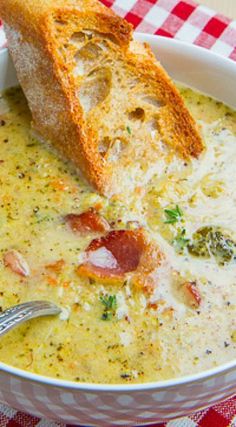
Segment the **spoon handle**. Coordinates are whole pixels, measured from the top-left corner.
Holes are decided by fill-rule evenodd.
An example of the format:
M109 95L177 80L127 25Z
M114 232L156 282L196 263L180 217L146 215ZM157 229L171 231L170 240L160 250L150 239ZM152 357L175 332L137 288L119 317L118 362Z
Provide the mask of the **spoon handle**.
M60 313L61 309L54 304L50 302L44 301L33 301L21 304L12 307L0 313L0 337L6 333L10 330L24 322L31 319L38 317L52 315L56 315Z

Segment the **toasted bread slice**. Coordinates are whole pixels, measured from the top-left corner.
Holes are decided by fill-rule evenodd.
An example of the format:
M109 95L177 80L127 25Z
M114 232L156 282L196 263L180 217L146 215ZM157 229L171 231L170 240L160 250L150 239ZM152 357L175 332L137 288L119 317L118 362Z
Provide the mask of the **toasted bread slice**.
M203 144L195 123L176 88L147 46L132 41L132 26L95 0L0 0L0 13L4 21L9 48L16 68L19 81L26 95L33 118L33 126L42 138L50 142L65 156L78 166L91 184L102 193L109 195L120 191L127 186L134 187L162 153L164 148L187 159L192 156L197 157L203 149Z

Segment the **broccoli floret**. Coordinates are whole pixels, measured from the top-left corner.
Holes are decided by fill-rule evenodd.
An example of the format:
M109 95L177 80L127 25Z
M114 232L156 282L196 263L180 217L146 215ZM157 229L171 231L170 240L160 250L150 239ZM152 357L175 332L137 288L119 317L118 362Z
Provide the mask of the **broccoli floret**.
M212 256L214 256L218 265L224 265L230 262L231 260L236 258L236 243L229 236L227 232L223 231L220 227L210 226L206 226L199 229L193 234L191 243L188 244L188 249L189 253L196 257L209 258Z

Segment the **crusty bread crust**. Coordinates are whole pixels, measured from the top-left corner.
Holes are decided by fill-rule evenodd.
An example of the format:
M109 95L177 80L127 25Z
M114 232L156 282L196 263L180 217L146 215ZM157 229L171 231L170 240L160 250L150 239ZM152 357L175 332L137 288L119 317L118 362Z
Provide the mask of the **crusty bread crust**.
M50 142L79 168L95 188L102 193L111 194L120 191L120 184L116 181L120 171L124 172L130 162L138 161L144 155L146 163L153 155L158 156L158 141L162 140L170 149L177 152L185 158L198 157L203 149L203 144L195 123L173 83L150 51L149 47L132 41L132 26L96 0L0 0L0 9L5 25L9 48L16 68L19 81L26 95L33 118L33 126L42 137ZM111 152L117 145L118 140L120 152L115 158L111 156ZM134 124L134 134L132 134L129 123ZM122 143L125 149L120 149Z

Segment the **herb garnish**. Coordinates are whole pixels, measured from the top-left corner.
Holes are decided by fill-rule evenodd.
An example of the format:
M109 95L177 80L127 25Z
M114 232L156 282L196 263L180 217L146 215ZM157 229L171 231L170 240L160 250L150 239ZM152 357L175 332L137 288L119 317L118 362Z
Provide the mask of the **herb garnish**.
M178 232L178 233L175 238L174 237L173 243L177 252L182 254L185 248L189 243L190 239L186 238L186 231L187 230L183 229L179 231Z
M111 320L114 315L115 315L117 306L117 302L116 295L107 295L103 296L100 296L100 300L101 302L104 306L104 311L102 315L102 320L107 321L107 320Z
M27 146L25 147L34 147L38 145L37 143L30 143L25 145Z
M120 377L123 379L126 379L131 378L131 375L126 373L122 373L121 375L120 373Z
M37 215L37 212L34 212L35 216L37 219L36 218L36 223L39 224L43 222L48 222L52 221L53 218L51 216L47 215Z
M128 125L127 128L126 128L128 133L129 133L130 136L132 133L131 129Z
M168 224L175 224L175 223L180 221L183 216L183 212L177 204L175 209L166 209L164 210L166 218L166 219L165 223Z

